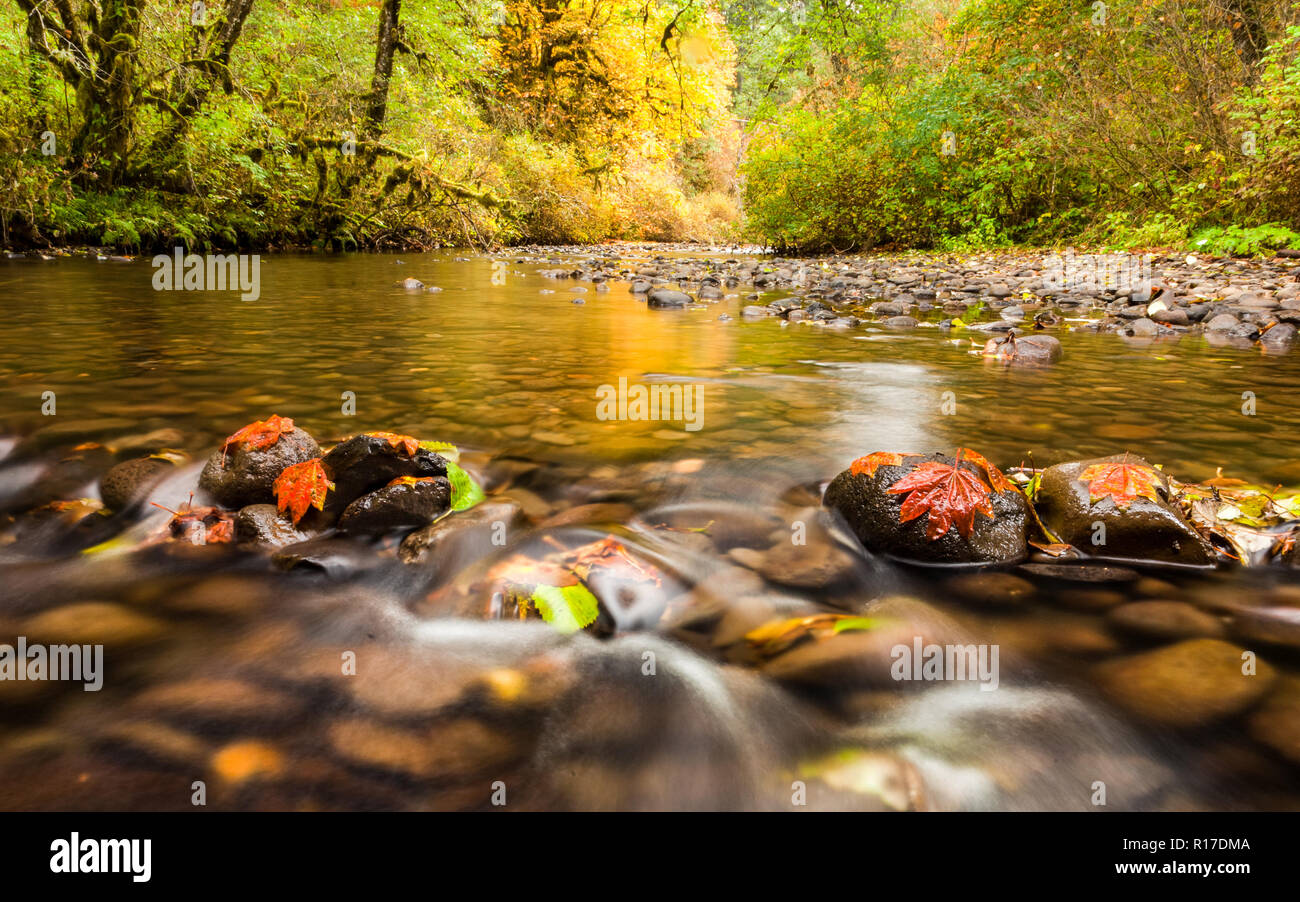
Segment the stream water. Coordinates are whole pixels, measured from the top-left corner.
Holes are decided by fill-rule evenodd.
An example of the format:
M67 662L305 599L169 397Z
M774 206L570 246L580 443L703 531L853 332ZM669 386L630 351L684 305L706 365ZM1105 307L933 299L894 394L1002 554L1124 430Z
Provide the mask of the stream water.
M1133 451L1187 481L1225 474L1268 484L1300 484L1299 355L1210 347L1198 335L1154 343L1058 329L1065 357L1052 368L1014 369L981 359L943 330L845 329L739 316L751 286L696 310L651 310L620 281L597 284L544 278L539 269L579 265L585 254L470 256L443 254L262 257L258 300L218 291L154 291L148 262L0 262L0 505L11 511L59 456L98 443L120 458L165 447L191 456L153 497L173 509L187 501L202 460L239 426L274 413L290 417L324 444L366 430L454 442L491 497L515 500L531 521L510 554L613 537L667 575L654 598L629 603L599 635L564 636L542 623L495 621L459 569L399 563L394 542L334 553L341 564L281 571L260 554L192 545L90 553L0 539L0 643L48 635L104 644L105 685L0 682L0 807L8 809L191 809L199 780L211 808L489 808L502 797L514 808L790 808L802 785L808 807L867 809L1094 809L1100 782L1111 809L1300 808L1300 773L1285 752L1300 743L1300 659L1287 639L1254 645L1279 688L1264 706L1171 727L1113 702L1098 683L1108 664L1170 643L1120 626L1113 610L1137 600L1185 601L1216 618L1238 605L1300 605L1296 571L1122 574L1106 584L1021 576L1022 585L901 568L865 554L815 512L823 483L867 451L976 449L1004 468ZM1000 649L997 691L964 684L893 683L861 670L913 636ZM765 646L746 635L781 618L861 612L887 625L864 633L849 655ZM695 419L613 420L599 414L600 391L620 385L676 385L698 402ZM460 546L457 567L477 567L506 552L485 540ZM797 524L810 534L799 562L772 552ZM168 519L158 510L124 534L140 540ZM800 563L821 554L834 579L799 574ZM394 284L411 276L442 291L405 291ZM94 496L93 478L64 496ZM47 391L58 401L55 416L42 415ZM1231 639L1221 621L1203 635ZM627 250L633 266L655 252Z

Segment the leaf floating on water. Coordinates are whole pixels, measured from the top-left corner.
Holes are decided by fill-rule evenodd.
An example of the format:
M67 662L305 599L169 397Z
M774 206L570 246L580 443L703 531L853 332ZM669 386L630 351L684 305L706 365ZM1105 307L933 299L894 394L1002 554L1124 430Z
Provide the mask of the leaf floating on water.
M879 625L879 621L872 618L864 617L846 617L835 622L834 627L834 633L837 634L847 631L862 630L870 630Z
M242 444L249 449L258 450L268 448L277 442L281 435L292 431L295 427L292 419L273 415L265 421L256 421L247 425L228 437L222 444L222 466L224 467L226 453L232 446Z
M940 539L955 524L961 536L968 538L973 534L976 512L993 519L994 513L990 497L991 487L973 471L962 466L964 449L959 449L954 464L932 461L924 462L889 488L890 495L907 493L900 510L899 523L906 523L924 514L928 515L926 537L931 540Z
M562 633L576 632L588 626L596 620L599 614L599 605L597 599L585 585L579 583L572 585L560 587L539 584L528 598L545 621Z
M421 445L418 439L411 436L389 432L369 432L365 435L385 440L393 447L404 452L407 457L414 457Z
M757 627L745 634L745 639L764 656L773 656L806 639L825 640L846 631L869 630L879 626L881 621L871 618L845 614L822 613L799 617L775 620Z
M1085 468L1078 478L1087 484L1092 505L1109 496L1119 510L1126 510L1139 496L1155 502L1159 500L1157 492L1159 477L1155 470L1129 461L1126 454L1123 460L1097 463Z
M287 467L277 478L273 486L273 491L277 500L277 508L280 513L289 512L294 526L298 524L309 508L323 509L327 493L336 486L331 482L319 457Z

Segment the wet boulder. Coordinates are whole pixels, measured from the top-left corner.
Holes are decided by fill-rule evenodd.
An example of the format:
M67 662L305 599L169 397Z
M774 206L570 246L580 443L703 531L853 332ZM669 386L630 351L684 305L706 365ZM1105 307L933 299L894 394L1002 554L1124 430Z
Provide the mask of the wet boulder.
M336 519L355 501L362 496L386 486L395 479L408 476L417 478L446 476L446 462L440 455L419 447L414 454L408 454L405 447L382 435L360 434L338 444L325 455L322 462L335 486L327 499L324 512L328 520Z
M992 338L987 341L982 356L996 359L1012 365L1043 365L1055 363L1061 359L1063 353L1061 343L1057 338L1047 335L1037 335L1023 336L1014 335L1004 338Z
M308 535L297 529L289 519L278 512L276 505L270 504L255 504L246 506L239 511L234 520L235 539L238 543L276 548L306 540Z
M240 508L252 504L274 502L273 486L276 479L285 468L320 456L320 449L316 442L305 430L296 427L280 434L277 440L268 447L257 449L241 443L223 451L219 449L211 455L200 476L199 486L224 508Z
M110 468L100 480L100 494L106 508L115 512L128 510L144 502L150 491L174 470L174 465L167 459L155 457L144 457L124 461Z
M1045 525L1062 541L1100 558L1143 560L1197 566L1210 565L1214 556L1211 548L1171 500L1167 477L1140 458L1129 455L1115 455L1108 457L1057 464L1044 471L1036 501L1037 510ZM1121 490L1126 483L1142 490L1131 497Z
M347 506L339 521L339 529L351 534L380 534L396 530L425 526L449 510L451 490L450 483L444 476L437 476L396 482L362 496Z
M686 308L692 301L692 297L684 292L665 288L656 288L647 294L647 305L652 308L661 309Z
M1022 494L1013 488L993 491L982 468L968 459L957 463L951 456L935 454L905 456L899 464L880 463L870 472L856 466L837 475L826 490L822 503L842 516L853 533L867 550L919 564L986 564L1019 562L1027 553L1026 526L1027 504ZM994 516L976 512L968 536L955 521L939 535L939 523L931 524L931 517L937 516L936 508L902 523L902 503L915 493L890 493L890 489L925 462L960 468L966 474L953 477L978 495L986 495Z

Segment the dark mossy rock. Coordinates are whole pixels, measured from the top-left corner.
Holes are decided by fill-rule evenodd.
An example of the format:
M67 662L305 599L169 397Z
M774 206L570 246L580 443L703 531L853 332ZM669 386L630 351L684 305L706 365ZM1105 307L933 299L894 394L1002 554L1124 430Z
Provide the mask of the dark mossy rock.
M1044 471L1035 505L1043 522L1061 541L1075 546L1095 557L1107 559L1140 560L1199 566L1209 566L1214 558L1213 550L1171 501L1167 477L1139 457L1121 455L1053 465ZM1154 475L1157 501L1137 496L1122 510L1109 495L1092 502L1088 485L1079 477L1090 465L1125 462L1151 471ZM1094 536L1103 536L1098 524L1104 525L1104 542L1094 544Z
M320 449L316 442L304 429L295 428L280 435L275 443L264 449L253 449L242 443L227 450L225 454L219 449L212 454L200 476L199 486L223 507L235 509L254 504L274 502L273 487L276 479L285 468L320 456Z
M360 434L336 445L323 459L324 466L335 486L327 498L324 512L326 521L336 521L351 504L362 496L384 487L398 477L446 477L446 461L439 455L420 447L413 456L383 436Z
M174 471L174 465L166 459L153 457L143 457L124 461L110 468L101 478L99 487L101 497L106 508L115 512L130 510L145 501L149 492L170 473Z
M451 487L446 477L433 477L413 482L388 485L358 498L345 509L339 521L339 529L351 534L376 535L396 530L417 528L428 524L448 511L450 505Z
M923 462L935 461L953 465L954 457L934 454L907 457L900 466L881 464L871 476L846 470L837 475L825 492L823 504L841 515L866 550L911 562L927 564L984 564L1013 563L1023 559L1027 552L1026 523L1028 511L1025 499L1019 491L989 492L994 518L975 514L974 528L969 538L963 537L955 525L937 539L927 539L928 513L905 523L900 522L901 507L906 494L891 494L887 490ZM963 460L961 466L983 479L983 473L976 464Z

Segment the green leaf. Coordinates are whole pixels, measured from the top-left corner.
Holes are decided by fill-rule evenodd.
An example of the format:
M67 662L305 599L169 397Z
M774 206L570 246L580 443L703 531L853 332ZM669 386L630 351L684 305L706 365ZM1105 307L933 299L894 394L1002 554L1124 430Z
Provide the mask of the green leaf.
M485 493L479 484L462 468L458 464L448 460L446 465L447 469L447 477L452 487L451 510L455 512L465 510L478 504L485 499Z
M459 451L457 447L449 442L432 441L423 441L419 443L420 447L438 454L450 462L458 462L459 458Z
M880 623L876 619L864 617L850 617L837 620L834 625L834 634L839 634L846 631L853 630L869 630L874 628Z
M594 622L599 614L598 601L586 586L579 584L562 587L538 585L529 599L545 621L563 633L571 633L582 629Z

